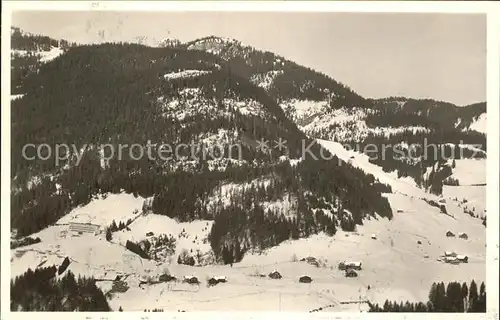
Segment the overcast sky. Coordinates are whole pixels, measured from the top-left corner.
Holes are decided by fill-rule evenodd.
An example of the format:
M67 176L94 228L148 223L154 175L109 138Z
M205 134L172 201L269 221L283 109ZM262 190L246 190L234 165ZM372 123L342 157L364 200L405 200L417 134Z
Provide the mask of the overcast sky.
M277 53L291 60L322 72L347 85L365 97L405 96L415 98L431 98L463 105L486 100L486 19L484 15L430 14L319 13L277 13L181 12L173 13L121 12L15 12L12 18L12 24L30 32L82 43L102 42L102 30L106 41L133 41L139 36L146 36L151 43L170 36L184 42L208 35L235 38L245 44Z

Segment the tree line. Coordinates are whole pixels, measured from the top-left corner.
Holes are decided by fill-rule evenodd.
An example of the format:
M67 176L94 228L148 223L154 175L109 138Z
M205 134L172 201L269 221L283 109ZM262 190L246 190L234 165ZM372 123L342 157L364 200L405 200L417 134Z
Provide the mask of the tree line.
M39 268L34 271L29 269L23 274L14 278L10 283L11 301L11 311L112 311L103 292L97 287L93 278L80 277L76 278L74 274L70 271L60 278L56 278L57 267L53 267Z
M377 304L370 304L370 312L462 312L468 312L475 313L486 312L486 287L483 281L479 288L473 279L468 287L466 281L461 284L458 282L451 282L446 285L442 282L437 283L433 283L429 292L428 300L426 303L420 302L416 303L407 301L405 302L401 301L399 302L386 300L382 307Z

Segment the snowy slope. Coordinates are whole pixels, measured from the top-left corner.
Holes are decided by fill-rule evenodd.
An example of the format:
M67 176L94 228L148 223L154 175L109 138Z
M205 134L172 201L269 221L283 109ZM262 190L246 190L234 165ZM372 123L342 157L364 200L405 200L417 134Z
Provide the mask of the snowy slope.
M330 140L343 141L363 141L369 134L388 137L390 135L405 132L429 132L427 128L420 126L379 127L371 127L367 125L366 120L367 116L372 112L368 109L354 108L341 108L330 110L330 101L326 100L322 101L315 101L293 99L281 102L280 106L285 112L299 127L304 133L313 138L322 138Z
M154 263L143 259L121 246L107 242L103 236L84 235L77 237L66 236L60 231L63 231L60 226L54 226L42 231L40 235L42 242L32 245L11 250L11 278L23 273L29 268L34 269L38 267L47 267L55 264L57 266L61 264L65 257L69 257L71 262L69 268L73 273L82 275L91 276L98 278L107 278L107 274L128 274L141 275L154 268Z
M393 192L397 192L405 195L430 199L437 199L437 197L427 193L418 187L413 179L409 178L397 178L397 173L393 172L389 174L384 172L382 168L369 162L369 156L360 153L353 150L346 150L341 144L337 142L317 139L317 141L325 148L342 160L349 163L354 166L359 168L366 172L371 174L382 183L390 185L392 188Z
M474 130L485 134L487 133L487 115L488 114L484 113L480 115L469 127L470 130Z
M449 199L458 199L461 203L461 207L472 212L480 217L486 216L486 194L487 190L486 183L486 159L461 159L456 161L456 165L450 178L458 179L460 186L443 186L443 196Z
M486 159L461 159L455 160L456 166L453 170L452 178L458 179L461 185L486 184Z
M157 266L159 270L167 270L178 278L193 274L203 283L199 286L190 286L176 282L133 287L125 293L116 295L110 302L113 308L123 307L125 311L139 311L145 308L163 308L167 310L206 311L216 310L231 311L296 311L305 312L325 306L333 306L326 311L359 311L360 305L342 305L341 302L367 299L380 303L388 299L426 301L429 288L433 281L481 281L485 279L485 268L484 227L474 219L466 215L457 215L457 219L441 214L437 208L430 207L425 201L398 194L388 195L391 204L400 208L403 212L397 213L392 221L380 218L368 221L354 233L339 232L332 238L322 234L294 241L287 241L261 254L247 254L242 262L229 266L188 267L175 264ZM345 278L342 271L337 270L337 264L343 260L356 260L364 262L358 278ZM469 264L451 265L435 260L449 249L469 256ZM207 287L206 281L210 276L226 276L229 282L213 287ZM296 260L312 255L322 262L320 268ZM448 229L457 232L467 232L469 239L448 238L445 234ZM270 280L266 275L273 270L278 270L284 277L280 280ZM297 281L301 275L310 275L314 281L310 284L302 284ZM372 233L378 237L374 241L371 237Z
M230 266L211 265L200 267L180 265L168 260L157 262L142 259L124 248L123 243L127 240L138 241L149 238L145 233L172 234L177 240L176 255L183 249L206 252L210 250L209 243L204 241L211 227L210 221L198 221L190 223L179 223L167 217L151 214L141 215L125 230L115 232L111 243L106 241L103 234L95 236L65 237L65 225L52 226L34 235L42 239L42 243L11 250L13 276L40 265L60 264L66 255L72 259L69 269L77 274L92 275L100 279L112 280L117 274L124 275L130 289L123 293L114 293L110 303L115 310L121 306L125 311L141 311L145 309L160 308L167 310L208 311L212 310L239 311L297 311L306 312L320 308L330 311L359 311L367 308L362 304L343 305L345 301L370 300L381 304L386 299L425 301L431 284L435 281L483 281L485 277L485 229L478 220L466 215L454 200L446 199L447 216L421 198L432 198L408 180L399 179L393 174L388 174L368 162L365 156L343 149L339 143L321 140L319 142L341 158L373 174L380 181L392 185L394 194L385 194L395 211L392 221L382 218L372 218L350 233L339 231L332 237L321 234L304 239L287 241L261 254L247 253L241 262ZM73 219L83 218L83 211L94 221L105 222L129 217L128 213L142 205L142 199L122 194L94 201L72 214ZM203 283L199 286L180 283L139 284L147 278L158 279L166 270L181 280L183 276L194 275ZM346 278L336 265L342 260L361 261L364 265L357 278ZM469 256L469 263L456 265L446 264L437 260L446 250ZM228 193L245 186L241 185L223 185L213 196L213 202L224 201ZM211 288L206 285L207 278L214 276L226 276L229 281ZM320 268L296 260L312 255L320 261ZM265 275L276 269L284 276L280 281L256 275ZM466 232L469 240L446 237L447 230L457 233ZM127 205L122 214L118 214L119 208L110 206L107 199ZM300 284L297 278L308 274L314 281L310 284ZM110 281L98 282L105 291L110 289Z
M213 223L213 221L197 220L192 222L180 223L166 216L152 214L148 214L139 218L128 226L130 231L126 229L113 233L113 242L119 243L125 245L127 240L138 242L150 238L147 234L152 232L153 236L166 235L172 235L176 240L176 249L173 257L177 257L184 249L194 254L198 250L204 254L208 253L211 249L210 245L207 239Z
M121 193L123 194L108 194L92 201L87 205L76 208L59 220L56 224L66 224L71 222L76 223L90 223L102 226L109 226L113 220L118 224L121 222L126 223L128 219L133 219L142 211L142 207L145 199L141 197L135 197L131 194Z

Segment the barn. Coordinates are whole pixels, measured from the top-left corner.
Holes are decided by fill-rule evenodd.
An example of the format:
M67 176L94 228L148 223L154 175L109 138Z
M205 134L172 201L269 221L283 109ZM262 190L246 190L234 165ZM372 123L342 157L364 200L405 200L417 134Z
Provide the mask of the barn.
M194 284L198 284L200 283L197 277L193 276L184 276L183 281L185 283Z
M317 267L319 267L319 263L315 257L309 256L309 257L301 259L301 261L304 261L308 263L309 264L313 265Z
M269 277L272 279L281 279L282 277L282 275L276 270L275 270L273 271L269 274Z
M465 233L460 233L459 236L459 238L467 240L468 239L468 235Z
M460 262L460 260L455 256L449 256L445 257L445 259L446 264L447 263L454 264L459 264Z
M68 231L73 235L91 234L94 235L98 234L100 227L101 226L89 223L82 223L70 222L68 227Z
M458 260L461 262L466 263L468 263L468 256L464 255L457 255L456 258Z
M302 275L299 279L299 282L302 283L310 283L312 282L312 278L308 276L304 275L303 277Z
M211 277L208 281L208 285L210 286L214 286L220 283L226 283L227 281L226 277L224 276L220 276L218 277Z
M345 262L345 263L347 267L348 268L356 270L361 270L362 268L362 263L358 261L351 261L349 262Z
M447 237L455 237L455 234L453 232L449 231L447 231L446 234Z
M345 276L346 277L356 277L359 275L352 269L348 269L347 271L346 269Z
M160 274L159 281L161 282L165 282L176 281L176 277L169 274L162 274L161 276Z

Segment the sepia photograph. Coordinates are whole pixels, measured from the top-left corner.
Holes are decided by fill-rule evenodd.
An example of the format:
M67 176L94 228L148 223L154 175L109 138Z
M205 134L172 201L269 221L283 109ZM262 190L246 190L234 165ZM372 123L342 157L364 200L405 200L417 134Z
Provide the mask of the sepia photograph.
M487 278L489 245L487 233L487 207L494 210L493 227L498 231L498 189L489 191L496 204L486 204L490 179L498 179L498 171L489 171L487 152L498 162L498 135L487 151L487 135L498 128L498 100L492 112L487 94L489 35L487 12L361 12L261 10L139 10L120 11L119 1L110 9L102 10L103 3L88 4L87 10L35 9L10 9L9 22L2 22L2 36L10 30L10 39L2 39L2 43L2 72L2 128L2 181L2 201L11 199L2 209L2 313L37 312L270 312L327 313L346 312L487 313L487 291L499 278Z

